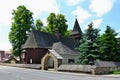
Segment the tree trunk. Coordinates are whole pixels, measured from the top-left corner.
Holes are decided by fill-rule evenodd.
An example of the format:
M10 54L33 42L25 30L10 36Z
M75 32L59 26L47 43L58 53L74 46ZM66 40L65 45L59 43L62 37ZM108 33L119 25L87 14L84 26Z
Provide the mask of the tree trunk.
M22 63L22 58L23 57L19 56L19 63Z

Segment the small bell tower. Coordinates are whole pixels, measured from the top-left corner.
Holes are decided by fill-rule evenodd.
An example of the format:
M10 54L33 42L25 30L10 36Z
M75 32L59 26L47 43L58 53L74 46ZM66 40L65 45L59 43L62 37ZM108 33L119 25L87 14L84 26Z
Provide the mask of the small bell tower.
M78 22L77 17L75 21L75 22L72 33L70 34L71 38L73 38L77 40L83 39L82 38L82 32Z

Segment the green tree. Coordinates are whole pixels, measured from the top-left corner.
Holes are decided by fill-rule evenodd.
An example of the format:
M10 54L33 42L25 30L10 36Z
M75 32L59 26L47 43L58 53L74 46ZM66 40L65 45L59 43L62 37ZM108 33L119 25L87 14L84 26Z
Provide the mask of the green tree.
M66 24L67 20L66 20L64 15L61 14L55 15L55 13L52 13L48 16L47 21L47 26L45 31L49 33L54 34L56 31L56 29L59 29L60 34L64 36L66 33L67 35L66 31L67 32L68 25Z
M27 38L27 32L30 32L32 28L33 24L33 19L32 15L33 13L28 10L25 6L21 5L22 6L18 6L17 9L18 10L13 10L12 13L13 16L12 19L13 20L9 34L9 40L12 45L12 51L13 55L18 56L19 56L21 62L21 57L22 49L21 49L23 44L24 44Z
M39 19L38 18L35 22L34 28L36 29L34 30L38 30L41 31L43 26L43 22Z
M116 40L116 48L115 46L116 54L116 58L115 56L116 60L116 61L120 61L120 57L119 59L120 53L120 38L116 38L115 42Z
M100 40L101 45L100 49L101 57L100 56L101 60L112 61L116 61L120 60L118 56L119 54L120 56L120 54L118 50L120 49L118 49L119 45L118 47L119 43L118 45L117 40L116 38L117 34L110 26L106 26L106 29L104 34L102 35L101 36L99 40Z
M93 27L93 23L92 22L88 25L88 29L86 29L85 33L83 35L83 39L80 40L80 44L78 48L76 49L79 50L80 53L78 57L79 60L78 63L83 64L92 64L90 65L94 64L95 59L96 60L99 60L99 51L98 53L99 49L99 45L97 39L99 36L99 30L98 29L94 29Z
M64 36L70 37L70 35L72 32L72 30L68 30L66 31Z

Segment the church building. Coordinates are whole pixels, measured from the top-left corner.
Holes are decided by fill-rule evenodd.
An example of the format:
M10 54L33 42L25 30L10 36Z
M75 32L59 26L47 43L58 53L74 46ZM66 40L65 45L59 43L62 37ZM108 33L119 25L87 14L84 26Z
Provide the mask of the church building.
M48 69L48 67L54 67L55 70L57 70L58 66L62 64L73 64L77 63L77 57L79 54L79 52L74 48L77 48L79 45L79 41L82 37L82 32L77 20L76 18L72 33L71 32L70 37L60 36L62 35L56 35L60 33L57 32L56 34L50 34L48 33L35 30L33 30L30 34L23 47L22 48L24 52L22 58L23 56L23 62L27 64L40 64L42 65L42 69Z

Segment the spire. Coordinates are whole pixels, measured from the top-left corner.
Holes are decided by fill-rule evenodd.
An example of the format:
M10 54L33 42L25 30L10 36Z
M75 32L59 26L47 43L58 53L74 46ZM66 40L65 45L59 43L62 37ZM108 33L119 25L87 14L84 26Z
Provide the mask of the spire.
M72 33L73 34L77 34L75 33L80 34L82 33L82 32L79 25L77 18L76 18L74 26Z
M75 22L72 33L71 32L71 37L77 39L81 39L82 33L81 29L78 22L77 17L75 21Z

